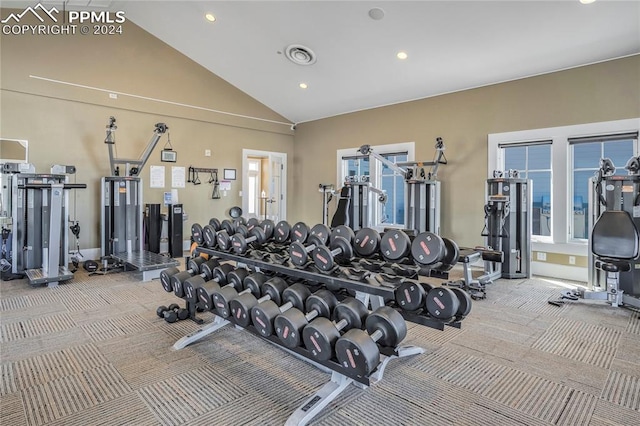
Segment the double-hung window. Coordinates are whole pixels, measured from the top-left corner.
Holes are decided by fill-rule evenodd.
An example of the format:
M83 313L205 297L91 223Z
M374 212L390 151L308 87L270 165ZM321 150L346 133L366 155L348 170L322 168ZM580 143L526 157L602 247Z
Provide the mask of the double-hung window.
M537 141L508 144L502 144L498 146L503 150L504 170L514 169L518 170L520 178L532 180L532 202L533 206L532 219L532 235L540 237L550 237L552 228L552 166L551 141Z
M570 238L579 240L588 238L588 209L589 191L592 191L589 179L594 177L600 166L600 158L610 158L616 167L615 175L626 175L627 171L623 168L629 159L635 154L634 149L637 143L638 133L633 133L569 138L571 171L570 198L572 202L573 220L569 222Z
M405 191L404 178L376 159L356 153L356 149L338 150L338 178L341 186L347 176L357 176L359 181L362 176L368 176L371 185L386 192L387 200L385 204L378 203L378 194L372 193L369 200L372 207L370 211L372 226L388 227L386 226L403 226L405 217ZM414 143L407 143L373 146L374 151L394 163L410 161L414 161Z

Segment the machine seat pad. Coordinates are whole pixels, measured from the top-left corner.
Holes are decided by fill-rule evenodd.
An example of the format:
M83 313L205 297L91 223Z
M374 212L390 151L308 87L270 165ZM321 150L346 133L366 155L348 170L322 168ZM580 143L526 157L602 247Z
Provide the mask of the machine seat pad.
M623 261L615 259L600 258L599 260L595 262L595 267L606 272L625 272L630 271L631 267L631 263L627 261Z
M594 255L601 258L607 258L605 262L609 263L613 260L625 259L630 260L638 257L640 235L629 213L625 211L619 211L607 210L602 213L593 228L591 236L591 250Z

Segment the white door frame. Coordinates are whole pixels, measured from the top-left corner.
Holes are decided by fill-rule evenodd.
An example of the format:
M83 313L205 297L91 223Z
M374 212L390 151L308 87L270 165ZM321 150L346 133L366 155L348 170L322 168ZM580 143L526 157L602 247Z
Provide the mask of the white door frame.
M283 166L281 179L282 183L282 200L280 200L280 220L286 220L287 214L286 210L287 200L287 153L266 151L246 149L242 149L242 195L242 207L243 211L247 211L248 207L248 201L244 194L248 194L248 179L245 178L248 174L248 157L255 157L268 158L269 162L268 173L268 181L271 177L271 165L273 157L281 157Z

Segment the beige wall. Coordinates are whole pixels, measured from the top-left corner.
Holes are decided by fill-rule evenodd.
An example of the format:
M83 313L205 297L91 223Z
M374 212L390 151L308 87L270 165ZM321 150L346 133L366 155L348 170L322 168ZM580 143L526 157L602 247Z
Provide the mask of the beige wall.
M237 192L241 189L242 148L288 153L289 162L288 185L289 191L288 220L315 223L321 221L319 183L336 182L336 149L401 142L416 141L416 159L429 160L433 157L435 138L441 136L445 140L448 165L440 168L439 176L442 182L442 233L465 245L479 244L483 222L484 184L487 174L487 134L492 133L638 117L640 113L640 56L627 58L531 78L299 124L294 135L289 126L234 117L211 112L125 96L110 100L107 93L32 79L32 75L277 121L288 121L128 21L123 35L101 36L0 36L0 137L29 140L30 160L40 172L48 171L52 164L72 164L78 166L77 181L87 183L90 189L77 192L78 218L83 224L82 247L99 246L99 178L109 173L107 148L104 144L104 128L110 115L118 118L117 147L119 157L138 157L150 139L155 122L168 123L173 147L178 153L178 166L237 168L238 178L225 198L211 201L211 186L204 184L179 190L180 199L192 221L205 222L212 216L223 216L230 206L242 204ZM149 167L141 173L145 183L145 202L161 202L163 190L148 189ZM164 136L148 165L159 165L159 152L166 140ZM167 191L170 187L170 163L166 163ZM204 149L211 149L213 157L204 157Z
M435 138L439 136L444 139L449 164L440 168L438 174L442 184L442 234L451 237L460 244L469 246L483 243L480 235L483 225L484 183L487 176L487 134L494 133L640 117L640 55L627 58L521 80L385 107L299 124L296 131L293 173L295 177L293 194L295 218L310 223L321 221L320 195L317 191L319 183L336 182L336 150L365 144L376 145L412 141L416 142L416 160L429 160L433 159Z
M222 168L236 168L238 179L232 183L232 190L219 200L211 200L212 186L205 183L209 176L200 176L205 182L197 187L191 184L179 190L179 198L189 216L184 235L189 236L191 222L207 223L211 216L225 216L230 206L242 204L238 194L242 187L242 148L286 152L293 159L293 133L289 126L228 116L211 112L120 95L117 99L110 99L107 93L28 78L33 75L158 99L284 122L285 119L128 21L122 35L98 36L87 35L51 36L1 36L0 113L0 137L29 140L29 158L39 172L48 172L52 164L71 164L77 167L76 182L88 183L88 189L77 191L77 218L82 224L81 247L99 247L100 223L100 178L109 174L108 150L104 143L106 122L111 114L117 118L116 146L118 157L138 159L151 138L155 124L162 121L168 125L173 147L178 153L177 166L218 168L222 178ZM163 192L171 190L171 163L160 163L160 151L167 140L166 134L160 141L143 172L145 202L161 203ZM149 189L149 165L166 165L166 189ZM212 151L212 157L204 157L205 148Z

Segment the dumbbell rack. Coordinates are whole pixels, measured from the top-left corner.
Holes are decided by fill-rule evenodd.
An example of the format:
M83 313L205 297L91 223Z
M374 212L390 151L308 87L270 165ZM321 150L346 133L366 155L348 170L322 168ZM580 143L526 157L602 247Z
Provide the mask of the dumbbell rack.
M180 350L227 325L231 325L249 332L260 338L269 342L326 372L331 372L331 379L313 394L306 399L288 418L286 425L305 425L310 421L324 408L340 395L351 384L364 389L382 380L387 364L393 359L406 357L424 353L424 348L410 345L392 348L380 347L380 362L374 371L369 375L361 376L345 368L334 360L322 361L313 359L308 350L302 347L288 348L283 346L276 335L263 336L252 325L244 328L216 315L213 322L178 340L172 347L176 350Z
M382 380L385 368L391 359L402 358L424 353L424 349L416 346L400 346L393 348L380 347L380 363L371 374L364 376L357 375L334 360L320 361L313 359L308 351L304 347L288 348L284 347L276 336L262 336L252 325L244 328L216 315L212 322L178 340L173 347L176 351L198 341L229 324L248 331L260 338L267 341L331 374L331 379L309 397L291 414L286 423L288 425L304 425L313 419L320 411L334 400L351 384L363 389ZM385 305L385 300L394 299L396 290L392 287L380 286L330 275L268 262L202 247L196 247L194 255L205 254L241 264L311 282L344 288L355 292L355 297L373 310ZM413 312L398 310L405 320L441 330L447 325L460 328L460 321L448 323Z
M322 273L267 262L226 252L214 250L203 247L196 247L194 255L205 254L234 262L285 275L302 280L338 287L353 291L357 294L354 296L366 306L371 306L371 311L385 305L385 299L390 300L395 299L395 287L379 286ZM447 323L418 313L398 310L405 320L443 331L446 326L461 328L461 321L456 321Z

